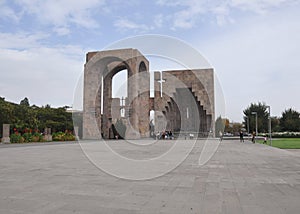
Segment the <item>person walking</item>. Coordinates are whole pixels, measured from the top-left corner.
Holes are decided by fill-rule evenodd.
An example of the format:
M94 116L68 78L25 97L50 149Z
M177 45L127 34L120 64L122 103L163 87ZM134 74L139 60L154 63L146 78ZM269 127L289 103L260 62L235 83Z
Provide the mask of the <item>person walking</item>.
M253 132L252 137L252 143L255 143L255 140L256 132Z
M264 136L264 140L263 144L267 144L267 136Z
M219 130L219 134L220 140L219 138L220 142L223 140L223 133L220 131Z
M244 132L240 131L240 142L244 142L244 138L243 133Z

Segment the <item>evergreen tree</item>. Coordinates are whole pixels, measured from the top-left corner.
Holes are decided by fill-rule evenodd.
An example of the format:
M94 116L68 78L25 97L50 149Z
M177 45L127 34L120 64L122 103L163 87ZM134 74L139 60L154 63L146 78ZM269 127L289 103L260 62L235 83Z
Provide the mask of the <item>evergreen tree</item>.
M267 132L268 130L268 114L267 107L264 103L258 102L258 104L254 103L252 103L243 111L244 115L244 122L243 122L246 128L246 130L248 129L247 124L248 126L247 119L249 119L249 131L252 132L256 130L256 115L253 113L256 112L257 114L257 120L258 128L258 132Z
M215 125L215 129L216 137L220 137L220 132L223 133L224 133L225 125L224 121L220 115L216 120Z
M296 111L291 108L289 108L282 113L282 117L280 119L280 126L282 131L293 131L295 132L300 131L300 113Z

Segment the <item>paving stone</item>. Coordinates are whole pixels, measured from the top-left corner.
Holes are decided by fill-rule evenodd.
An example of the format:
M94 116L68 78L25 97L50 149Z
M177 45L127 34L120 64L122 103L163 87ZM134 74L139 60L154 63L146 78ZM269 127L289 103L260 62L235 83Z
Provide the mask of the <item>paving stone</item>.
M10 214L15 213L37 214L64 213L273 213L299 213L300 207L300 158L292 152L278 149L263 145L246 143L242 144L237 141L223 141L214 155L203 167L197 165L205 141L199 140L188 158L174 170L160 177L143 181L125 180L111 176L96 167L87 159L78 143L71 143L61 144L51 143L35 145L0 145L0 213ZM122 141L108 141L114 146L126 154L126 147L122 146ZM162 149L166 149L164 141L159 141L153 154ZM136 146L137 150L151 155L151 151ZM187 143L183 141L179 143Z

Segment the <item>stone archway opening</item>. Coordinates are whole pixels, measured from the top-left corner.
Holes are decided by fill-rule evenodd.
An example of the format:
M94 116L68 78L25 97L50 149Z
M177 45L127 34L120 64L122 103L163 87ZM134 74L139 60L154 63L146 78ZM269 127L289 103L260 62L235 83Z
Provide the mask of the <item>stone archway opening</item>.
M149 62L137 49L128 49L112 50L97 52L90 52L87 54L85 68L84 91L83 136L84 139L99 139L103 138L108 139L115 138L114 134L111 128L113 124L114 112L120 115L120 111L125 111L120 107L121 102L112 97L112 81L113 77L123 70L127 70L127 98L125 98L125 108L126 128L125 139L138 139L142 137L149 137L149 91ZM115 106L118 111L112 110Z
M149 113L149 118L150 122L149 127L150 137L155 138L155 133L156 135L155 130L155 112L154 110L150 110Z
M126 129L127 125L126 118L126 102L128 95L128 69L125 68L123 69L120 68L119 71L112 76L111 95L111 110L110 108L111 114L111 127L107 127L110 129L108 137L106 136L104 137L111 139L124 139L125 137Z
M109 72L104 78L103 83L103 101L102 106L103 110L103 114L101 115L103 123L102 124L102 137L106 139L112 139L125 138L126 132L128 125L128 120L127 122L129 116L126 112L126 108L128 100L128 78L131 74L131 71L128 65L124 62L113 62L110 64L108 64Z
M114 105L112 109L114 111L114 115L113 119L114 121L118 119L125 118L125 103L126 99L128 96L128 85L127 81L128 77L128 71L127 69L123 69L114 75L112 79L112 99L115 100Z
M146 65L144 61L142 61L139 66L139 72L146 72L147 70L147 69Z
M113 76L112 81L112 98L116 98L127 97L127 88L128 70L126 69L122 69L124 70L121 70Z

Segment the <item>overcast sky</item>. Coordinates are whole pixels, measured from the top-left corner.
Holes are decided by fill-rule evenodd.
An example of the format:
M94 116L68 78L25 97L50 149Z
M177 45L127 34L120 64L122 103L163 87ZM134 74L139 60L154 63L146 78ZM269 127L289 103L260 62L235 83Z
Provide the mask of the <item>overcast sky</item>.
M24 97L28 97L31 104L42 105L50 104L55 107L67 105L72 105L74 90L83 71L83 66L86 52L103 49L113 42L127 37L145 34L161 34L175 37L185 41L199 51L210 63L213 67L222 87L226 104L225 116L232 121L242 121L242 111L251 103L261 101L271 106L273 116L280 116L282 111L291 107L300 112L300 104L298 92L300 91L300 6L299 0L175 0L171 1L163 0L146 1L130 0L87 0L83 1L63 0L0 0L0 96L10 101L19 103Z

